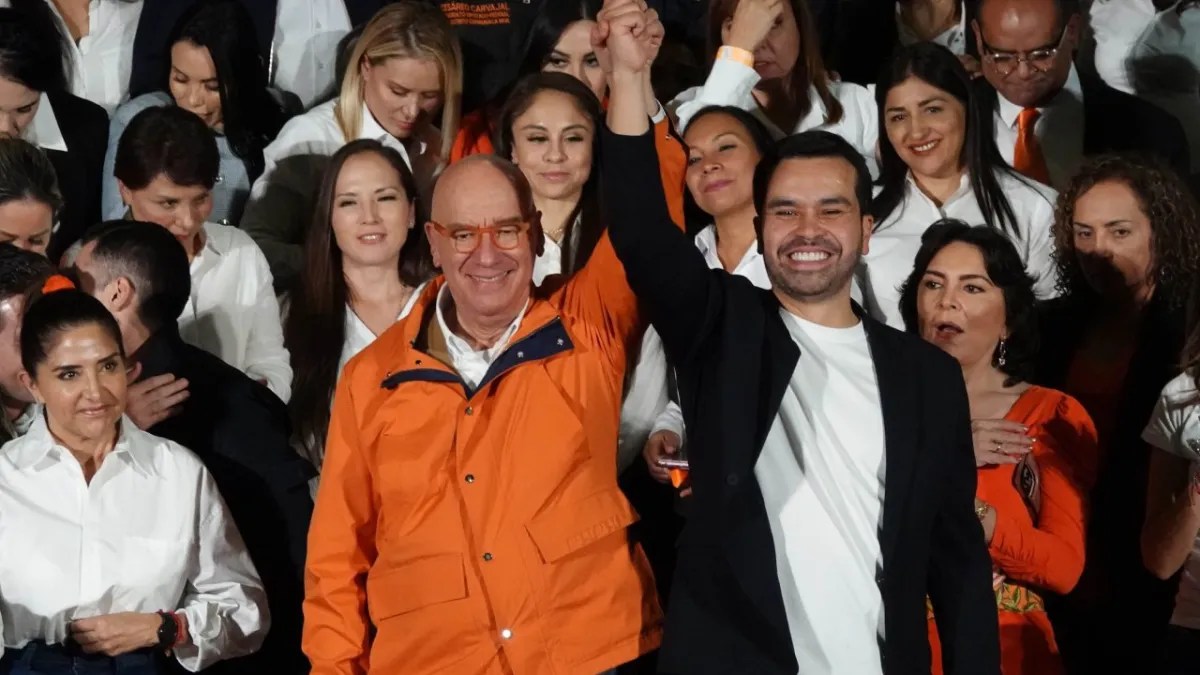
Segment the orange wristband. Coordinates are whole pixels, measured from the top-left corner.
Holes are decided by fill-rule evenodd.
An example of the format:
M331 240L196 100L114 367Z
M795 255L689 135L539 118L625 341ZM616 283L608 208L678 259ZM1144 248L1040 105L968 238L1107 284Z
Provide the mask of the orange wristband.
M720 47L717 53L717 60L721 59L734 61L751 68L754 66L754 57L753 53L742 48L726 45Z

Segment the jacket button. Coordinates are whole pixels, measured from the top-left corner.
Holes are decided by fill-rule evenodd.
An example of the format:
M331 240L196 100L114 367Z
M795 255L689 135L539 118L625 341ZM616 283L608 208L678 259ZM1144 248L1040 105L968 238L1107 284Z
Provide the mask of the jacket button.
M467 474L464 479L466 483L470 484L475 482L475 478L473 474Z
M518 351L516 355L518 359L522 359L524 358L524 354L523 351Z
M490 562L493 558L492 554L489 552L485 552L482 557L484 561Z
M732 486L736 486L739 480L737 475L732 473L727 475L726 480L727 485Z
M505 640L511 639L513 632L509 629L506 628L500 631L500 636Z
M469 416L473 415L473 409L471 406L467 406L465 410L465 414Z

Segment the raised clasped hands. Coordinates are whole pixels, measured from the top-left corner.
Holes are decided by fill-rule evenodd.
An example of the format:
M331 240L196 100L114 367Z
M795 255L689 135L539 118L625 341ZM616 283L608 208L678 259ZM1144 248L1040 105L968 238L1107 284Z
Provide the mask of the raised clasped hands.
M597 22L592 33L592 43L605 70L611 74L646 74L656 58L664 37L664 29L656 10L649 9L644 0L606 0L597 18Z

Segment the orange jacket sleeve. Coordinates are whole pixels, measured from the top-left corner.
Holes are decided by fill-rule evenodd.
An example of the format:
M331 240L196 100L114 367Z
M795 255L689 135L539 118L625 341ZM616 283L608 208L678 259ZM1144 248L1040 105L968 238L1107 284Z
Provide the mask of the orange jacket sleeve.
M346 370L337 387L314 514L309 532L305 582L304 621L302 647L312 664L312 675L364 675L368 670L369 634L366 588L367 573L376 557L375 534L377 523L372 474L359 442L360 430L352 390L355 369L352 364Z
M1072 457L1094 455L1097 445L1096 431L1090 417L1078 402L1064 395L1055 410L1055 419L1044 422L1045 433L1039 437L1041 451L1035 450L1041 484L1041 508L1037 524L1032 528L1011 515L997 511L995 531L989 546L993 561L1013 579L1064 594L1074 588L1082 572L1085 558L1085 497L1078 470L1072 463Z
M664 119L654 125L653 131L659 163L659 171L671 218L679 227L684 228L684 193L687 156L682 144L673 133L669 116L664 116Z

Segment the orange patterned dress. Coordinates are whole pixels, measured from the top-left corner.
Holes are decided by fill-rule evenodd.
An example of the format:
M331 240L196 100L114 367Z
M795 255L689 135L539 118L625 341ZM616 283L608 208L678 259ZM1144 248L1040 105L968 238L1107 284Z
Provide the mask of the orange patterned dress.
M1065 595L1077 582L1083 569L1085 552L1085 495L1089 485L1089 471L1074 460L1078 456L1095 456L1097 439L1094 424L1080 402L1056 390L1033 386L1020 396L1004 419L1026 424L1035 440L1032 459L1021 464L981 467L977 473L977 498L991 505L996 514L996 524L989 548L994 567L994 586L999 619L1001 651L1002 675L1059 675L1065 672L1039 589ZM942 674L940 647L934 617L930 616L929 631L934 675Z

